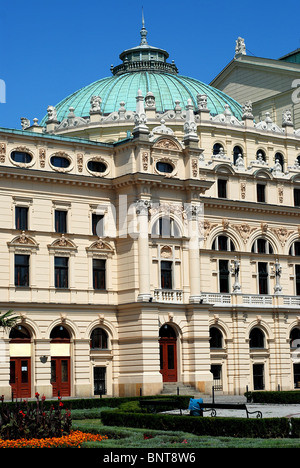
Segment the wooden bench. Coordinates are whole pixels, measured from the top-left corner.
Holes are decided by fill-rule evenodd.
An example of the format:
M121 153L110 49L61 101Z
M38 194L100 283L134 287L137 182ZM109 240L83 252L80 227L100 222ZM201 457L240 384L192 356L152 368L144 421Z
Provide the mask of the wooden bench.
M242 410L246 411L247 417L248 419L250 414L257 414L255 418L262 418L262 414L261 411L255 410L257 411L249 411L246 405L247 404L240 404L220 403L198 403L199 407L200 407L200 411L211 411L211 416L215 417L216 415L216 409L225 409Z
M140 406L143 407L149 407L153 406L158 407L166 407L170 406L174 409L179 409L181 415L183 409L186 409L186 407L183 407L183 402L179 400L175 399L154 399L152 400L140 400Z

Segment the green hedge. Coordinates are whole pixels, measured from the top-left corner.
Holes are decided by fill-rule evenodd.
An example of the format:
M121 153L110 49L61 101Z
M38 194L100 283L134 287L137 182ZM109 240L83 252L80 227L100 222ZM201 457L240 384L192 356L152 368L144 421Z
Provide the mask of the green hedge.
M245 395L249 402L258 403L262 403L285 404L300 404L300 391L256 391L254 392L246 392Z
M159 414L135 413L131 413L119 411L108 411L101 412L101 420L104 425L113 426L131 427L147 429L178 431L182 431L201 436L207 435L214 436L261 438L280 438L299 437L300 429L300 424L297 422L293 431L290 419L284 418L264 418L260 419L254 418L224 418L184 416Z
M83 399L78 398L78 399L61 398L64 408L73 409L85 409L107 407L115 408L119 408L121 404L129 402L140 401L140 400L163 399L178 401L187 408L191 397L182 395L154 395L152 396L124 397L82 398ZM43 403L45 409L48 409L52 406L57 407L60 401L56 400L51 400L46 399ZM15 402L5 402L7 406L12 407L12 408L16 405L24 404L20 400ZM36 400L28 401L28 405L32 406L36 406Z

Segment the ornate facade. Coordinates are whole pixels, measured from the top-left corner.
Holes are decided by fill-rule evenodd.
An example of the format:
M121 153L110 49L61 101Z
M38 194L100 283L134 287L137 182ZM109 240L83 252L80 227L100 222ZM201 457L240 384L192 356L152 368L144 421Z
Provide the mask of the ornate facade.
M300 362L297 353L300 336L300 234L299 217L300 195L300 129L295 129L289 113L281 125L273 123L269 114L258 124L253 119L251 102L237 103L209 87L201 94L190 86L187 101L181 103L173 88L174 80L181 81L175 64L166 64L167 52L148 46L143 26L141 45L122 54L123 65L114 68L114 85L139 73L149 81L163 79L170 84L160 95L150 89L130 88L135 97L134 109L122 99L118 110L103 112L112 95L85 94L89 107L88 116L79 98L66 114L65 106L70 104L68 98L56 106L49 106L41 125L22 119L22 130L0 128L0 234L1 240L0 311L11 309L20 317L14 330L1 330L0 393L6 396L29 397L38 392L49 397L56 394L86 397L103 393L116 396L161 393L165 382L178 382L191 385L201 392L210 393L212 386L226 393L236 394L255 389L294 389L300 381ZM172 109L163 105L163 97L174 92ZM214 99L223 106L221 111L213 107Z

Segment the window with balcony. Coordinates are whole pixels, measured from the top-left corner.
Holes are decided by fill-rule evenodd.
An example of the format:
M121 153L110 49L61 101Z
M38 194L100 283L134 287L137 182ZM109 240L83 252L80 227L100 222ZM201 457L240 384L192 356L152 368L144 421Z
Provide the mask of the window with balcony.
M268 277L268 264L265 262L258 262L258 284L259 294L267 295L269 294Z
M219 260L219 292L222 293L230 293L229 276L230 272L229 269L229 261L227 260Z
M300 264L295 264L294 266L295 270L294 275L295 273L295 294L298 296L300 296ZM300 241L295 241L291 246L289 250L289 255L291 256L300 257Z
M161 288L164 289L172 289L172 282L173 284L172 277L172 268L173 262L171 261L161 261Z

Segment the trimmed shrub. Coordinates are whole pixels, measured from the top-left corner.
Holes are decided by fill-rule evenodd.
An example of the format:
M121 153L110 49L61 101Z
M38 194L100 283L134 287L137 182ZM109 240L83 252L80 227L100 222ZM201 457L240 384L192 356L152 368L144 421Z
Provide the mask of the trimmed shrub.
M300 391L256 391L254 392L246 392L245 395L248 401L255 403L263 403L284 404L300 404Z
M124 413L121 411L103 411L101 415L101 419L104 425L109 425L149 429L175 431L182 431L201 436L207 435L214 436L218 436L258 438L286 438L290 437L290 426L288 418L265 418L261 419L253 418L223 418L183 416L159 414L131 413Z

